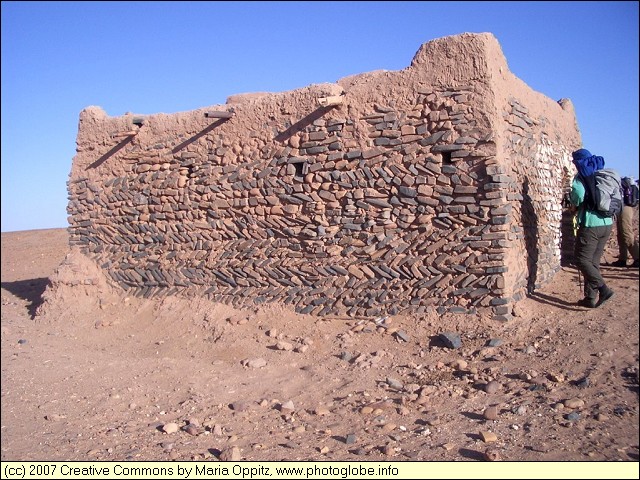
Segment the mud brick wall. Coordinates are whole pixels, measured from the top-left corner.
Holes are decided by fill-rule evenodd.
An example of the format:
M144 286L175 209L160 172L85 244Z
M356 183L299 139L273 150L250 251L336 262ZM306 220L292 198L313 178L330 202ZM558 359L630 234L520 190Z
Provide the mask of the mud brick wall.
M109 117L97 106L81 111L76 154L68 183L71 244L97 263L113 283L131 294L147 297L176 294L201 295L238 306L275 301L287 304L299 312L320 315L373 316L431 310L469 313L487 309L500 319L509 319L511 306L530 288L548 281L560 266L561 201L572 152L581 142L570 101L555 102L534 91L510 73L498 42L491 34L464 34L424 43L408 68L398 72L376 71L284 93L235 95L222 104L185 113ZM335 105L320 106L319 99L338 99Z

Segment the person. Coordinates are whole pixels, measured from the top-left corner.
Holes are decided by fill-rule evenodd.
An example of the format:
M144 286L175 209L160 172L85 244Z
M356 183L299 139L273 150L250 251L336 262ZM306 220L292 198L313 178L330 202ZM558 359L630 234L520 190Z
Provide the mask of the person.
M578 172L573 178L570 194L570 201L577 209L577 217L578 229L575 244L575 264L584 277L584 298L579 301L578 305L589 308L598 308L614 296L614 291L607 286L600 271L600 261L606 245L612 230L613 221L611 217L605 216L596 211L595 202L595 172L604 168L604 157L592 155L587 149L579 149L572 153L573 162Z
M626 197L621 214L617 218L617 238L619 250L618 260L612 263L611 266L618 267L627 267L627 261L629 254L634 262L628 267L633 268L640 268L640 262L639 245L633 226L634 210L637 204L637 190L636 193L636 202L628 201ZM638 188L633 179L625 176L622 180L623 187L630 189Z

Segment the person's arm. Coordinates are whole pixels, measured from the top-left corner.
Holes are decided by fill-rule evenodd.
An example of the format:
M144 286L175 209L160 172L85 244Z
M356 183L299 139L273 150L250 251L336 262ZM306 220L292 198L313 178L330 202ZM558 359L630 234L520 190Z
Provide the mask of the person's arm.
M573 181L570 195L570 199L572 204L577 207L581 205L584 200L585 194L585 190L584 186L577 176Z

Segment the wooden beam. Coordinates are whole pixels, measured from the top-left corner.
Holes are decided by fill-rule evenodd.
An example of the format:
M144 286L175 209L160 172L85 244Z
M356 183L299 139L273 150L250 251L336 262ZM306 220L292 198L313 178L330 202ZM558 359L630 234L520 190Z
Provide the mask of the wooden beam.
M327 97L319 97L317 100L319 105L323 107L335 106L340 105L343 103L343 96L329 96Z
M138 134L138 133L137 129L136 131L129 131L117 133L112 135L112 138L120 138L134 136Z
M205 117L208 118L228 119L232 117L234 114L234 112L226 111L208 111L210 112L205 112Z

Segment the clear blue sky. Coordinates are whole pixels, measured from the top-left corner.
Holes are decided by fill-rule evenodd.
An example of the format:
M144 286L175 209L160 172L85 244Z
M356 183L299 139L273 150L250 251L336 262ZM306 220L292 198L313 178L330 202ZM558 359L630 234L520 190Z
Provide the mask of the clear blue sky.
M374 70L399 70L408 66L420 45L435 38L467 32L491 32L497 37L512 72L535 90L555 100L566 98L573 100L585 148L605 158L606 164L623 174L638 178L638 56L638 2L279 2L42 2L2 1L1 110L2 232L67 227L67 182L73 156L80 110L93 104L102 107L109 115L171 113L224 103L230 94L258 91L286 91Z

